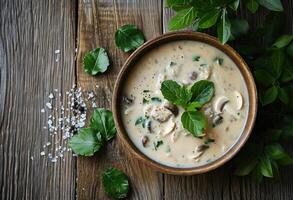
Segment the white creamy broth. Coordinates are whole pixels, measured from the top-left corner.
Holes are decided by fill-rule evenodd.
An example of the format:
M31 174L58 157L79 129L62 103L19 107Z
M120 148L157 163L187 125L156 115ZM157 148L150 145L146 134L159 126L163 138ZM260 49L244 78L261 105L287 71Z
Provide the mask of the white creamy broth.
M131 71L127 76L123 89L124 99L122 105L122 117L125 129L135 146L151 159L168 166L185 168L202 165L212 161L222 156L237 140L241 134L246 123L248 108L248 94L244 79L236 65L228 56L219 50L207 44L194 41L184 40L169 43L159 46L146 54L133 66ZM165 100L161 93L160 87L163 80L174 80L183 85L191 86L196 82L200 80L208 80L213 82L215 86L215 94L211 101L202 108L201 110L205 115L209 123L206 131L206 135L202 138L196 138L183 128L181 122L181 115L184 111L183 108L174 106L178 108L178 113L176 116L176 108Z

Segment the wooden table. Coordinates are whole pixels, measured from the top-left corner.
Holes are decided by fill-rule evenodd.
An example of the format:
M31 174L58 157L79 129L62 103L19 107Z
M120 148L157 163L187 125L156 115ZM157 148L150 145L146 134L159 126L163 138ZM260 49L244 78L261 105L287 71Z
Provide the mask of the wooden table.
M186 177L161 174L150 169L125 151L118 138L115 139L96 155L89 158L66 156L64 162L52 163L40 156L40 149L49 136L43 128L46 120L40 111L46 101L48 94L55 88L64 91L69 90L74 82L86 90L95 90L99 94L97 102L99 107L110 108L112 91L116 77L124 61L129 55L116 48L114 41L114 34L118 27L125 24L132 23L140 27L148 40L167 31L167 22L173 13L168 9L164 8L163 0L47 0L0 0L0 151L0 196L2 200L15 199L48 199L52 200L63 199L107 199L101 184L101 171L110 166L120 167L129 177L131 181L131 188L130 199L149 199L153 200L166 199L225 199L256 199L293 199L293 166L282 169L282 182L265 181L260 185L256 185L248 178L239 178L231 175L229 163L219 169L206 174ZM107 49L112 62L111 68L106 74L93 77L85 74L82 67L82 59L86 51L98 47L103 47ZM248 19L253 28L262 25L265 13L263 9L253 16L242 8L238 15ZM286 16L291 24L284 25L288 33L292 33L293 7L293 0L284 0ZM55 61L55 49L60 49L61 55L59 62ZM99 89L94 88L96 84L101 85ZM75 59L75 51L77 47L77 59Z

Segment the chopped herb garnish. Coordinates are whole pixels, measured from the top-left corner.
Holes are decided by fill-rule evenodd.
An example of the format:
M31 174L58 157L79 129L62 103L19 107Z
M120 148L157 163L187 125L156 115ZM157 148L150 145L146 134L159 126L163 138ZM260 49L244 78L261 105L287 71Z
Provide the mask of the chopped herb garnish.
M192 61L199 61L200 60L200 56L193 56L192 59Z
M145 123L147 119L144 117L140 117L135 121L135 125L137 125L141 124L144 129L145 127Z
M145 98L143 98L143 104L145 104L149 102L150 101Z
M205 67L209 65L206 64L200 64L201 67Z
M214 62L215 62L220 65L222 65L224 61L223 58L216 57L214 60Z
M204 144L208 145L215 142L215 140L210 138L207 138L204 142Z
M150 90L143 90L144 93L146 93L150 92Z
M151 101L156 102L162 102L162 100L158 97L153 97L152 96Z
M154 145L155 150L157 150L159 146L163 145L163 141L162 140L158 140L160 141L157 141L153 143Z
M172 61L170 62L170 66L172 66L176 65L176 63Z

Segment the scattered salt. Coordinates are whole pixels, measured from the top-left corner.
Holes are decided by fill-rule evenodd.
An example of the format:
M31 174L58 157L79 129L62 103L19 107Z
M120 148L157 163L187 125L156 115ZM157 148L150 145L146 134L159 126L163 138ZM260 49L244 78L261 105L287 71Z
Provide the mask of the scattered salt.
M48 97L48 98L53 99L54 97L53 93L50 93Z
M42 156L46 155L45 154L45 152L43 151L39 154Z
M45 113L45 109L41 109L41 113Z
M52 104L48 102L47 104L46 102L46 107L51 110L52 108Z

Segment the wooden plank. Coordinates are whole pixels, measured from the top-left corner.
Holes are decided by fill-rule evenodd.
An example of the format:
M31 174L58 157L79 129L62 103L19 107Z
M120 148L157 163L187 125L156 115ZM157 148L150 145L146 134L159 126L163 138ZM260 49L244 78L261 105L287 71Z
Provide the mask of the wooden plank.
M78 44L77 79L78 85L87 90L94 90L98 97L97 104L100 107L110 108L111 100L115 79L123 63L129 54L125 54L115 46L114 37L115 32L119 26L130 23L135 24L143 30L147 39L159 35L161 31L161 5L160 1L154 0L133 0L127 1L119 0L115 1L103 0L96 1L90 0L79 0L78 19ZM108 144L94 157L89 158L79 157L77 165L77 195L78 199L107 199L101 184L101 175L104 170L111 166L115 166L123 170L130 178L132 189L130 199L161 199L163 194L162 188L162 176L139 162L125 151L118 138ZM82 58L87 51L97 47L104 47L108 52L112 63L109 71L104 74L93 77L84 73L82 65ZM98 90L95 85L99 85Z
M264 181L261 185L257 185L249 177L241 178L231 175L231 163L228 163L219 169L213 171L205 174L186 177L180 176L165 175L164 182L165 199L218 199L226 200L231 199L245 199L249 200L270 199L292 199L293 193L293 178L292 167L287 167L282 170L283 177L280 183L269 180ZM266 12L261 9L257 14L252 15L242 6L238 15L248 20L252 29L259 27L263 22ZM283 1L288 24L284 30L288 33L292 33L293 29L292 25L293 15L292 11L293 9L292 1L288 0ZM168 31L167 26L168 21L175 13L167 9L163 9L163 20L164 18L163 28L164 32Z
M40 152L44 143L48 141L49 135L43 127L47 122L44 116L40 111L47 99L48 95L55 87L62 91L70 89L74 79L75 34L76 1L61 1L57 0L47 1L31 0L33 1L0 0L0 99L0 195L0 199L6 200L13 199L75 199L75 164L71 165L73 156L66 157L64 162L53 163L40 156ZM60 49L61 55L59 62L55 62L55 49Z

